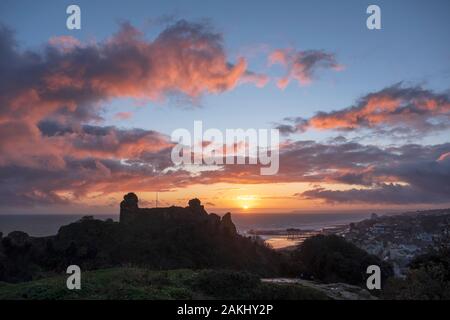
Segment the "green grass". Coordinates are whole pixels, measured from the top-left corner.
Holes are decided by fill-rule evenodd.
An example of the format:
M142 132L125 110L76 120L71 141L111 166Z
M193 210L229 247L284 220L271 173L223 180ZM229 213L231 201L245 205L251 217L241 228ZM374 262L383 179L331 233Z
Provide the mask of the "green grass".
M81 290L67 290L66 285L67 276L57 276L18 284L0 283L0 300L36 299L40 300L69 299L100 300L115 299L121 300L194 299L268 299L327 299L326 295L316 290L298 285L269 285L258 281L250 287L243 284L242 290L234 288L232 292L239 292L231 297L228 293L227 280L240 273L229 271L221 271L213 273L215 277L223 277L223 290L212 292L203 286L199 285L206 278L211 276L211 271L176 270L164 271L158 271L135 268L115 268L94 271L82 272ZM235 282L229 284L235 286Z

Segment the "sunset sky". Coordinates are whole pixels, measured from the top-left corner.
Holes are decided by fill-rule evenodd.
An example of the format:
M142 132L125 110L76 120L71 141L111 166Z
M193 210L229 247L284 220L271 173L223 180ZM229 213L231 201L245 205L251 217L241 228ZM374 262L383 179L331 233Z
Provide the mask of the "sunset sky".
M378 210L450 207L450 1L415 1L139 1L17 1L1 0L0 5L0 214L21 213L116 213L123 194L132 191L138 193L141 207L154 206L157 191L160 205L185 205L190 198L198 197L210 212L300 212L366 209ZM194 120L201 120L206 128L279 129L281 134L280 169L277 175L263 177L256 165L225 165L218 168L176 168L171 161L171 133L178 128L193 130ZM382 14L382 30L368 30L366 9L369 4L379 4ZM81 30L67 30L66 9L72 3L81 7Z

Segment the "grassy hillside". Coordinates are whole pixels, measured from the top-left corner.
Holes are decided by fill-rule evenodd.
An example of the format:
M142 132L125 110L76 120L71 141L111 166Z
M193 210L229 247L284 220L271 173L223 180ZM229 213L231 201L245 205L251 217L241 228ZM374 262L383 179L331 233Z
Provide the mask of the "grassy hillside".
M184 270L156 271L134 268L116 268L84 272L82 276L82 290L66 290L66 276L54 277L17 284L0 283L0 300L9 299L112 299L223 299L327 299L326 295L319 291L299 285L286 285L262 283L256 276L246 273L231 271L204 270L200 271Z

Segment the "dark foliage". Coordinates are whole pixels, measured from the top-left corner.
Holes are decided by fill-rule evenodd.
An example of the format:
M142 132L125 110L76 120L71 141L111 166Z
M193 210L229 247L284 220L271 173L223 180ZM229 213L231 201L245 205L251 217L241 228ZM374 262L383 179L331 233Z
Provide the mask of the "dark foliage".
M296 272L304 278L319 280L327 283L342 282L357 285L365 285L367 277L366 270L369 265L377 265L381 268L382 280L386 279L393 274L392 267L375 256L369 254L341 237L334 235L318 235L305 240L293 254L293 260L296 264Z
M262 283L258 277L250 273L227 270L206 270L200 272L194 279L189 282L189 286L195 291L199 291L208 296L212 296L219 299L239 299L250 300L254 299L261 300L288 300L327 299L326 295L316 290L306 288L296 285L281 285Z
M33 238L23 233L9 235L3 238L0 248L0 281L13 282L25 281L45 276L52 272L63 273L70 264L78 264L83 271L116 266L131 265L142 266L156 270L186 268L194 269L209 268L224 268L250 271L263 276L276 275L280 270L284 258L274 251L228 230L213 222L216 218L195 217L184 212L170 216L156 214L148 219L144 219L138 223L123 224L117 222L96 220L91 217L86 217L75 223L61 227L56 236L43 238Z
M192 285L193 288L201 291L208 295L216 295L220 292L221 297L225 299L231 299L241 297L250 293L260 282L259 277L249 273L244 272L220 270L207 270L199 273Z
M409 271L406 278L393 278L389 279L383 293L384 298L389 299L402 299L425 300L446 300L450 299L450 249L446 248L439 248L441 249L431 251L428 253L417 257L411 262Z

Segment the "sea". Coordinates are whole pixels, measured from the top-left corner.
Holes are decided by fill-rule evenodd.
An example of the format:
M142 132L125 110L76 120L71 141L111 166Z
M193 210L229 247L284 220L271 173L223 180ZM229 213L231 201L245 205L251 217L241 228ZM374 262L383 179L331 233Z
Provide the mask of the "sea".
M294 228L309 231L319 231L323 229L345 225L353 222L357 222L369 218L370 214L358 212L350 213L294 213L232 214L232 218L240 234L246 234L251 230L256 230L260 231L269 230L285 230L289 228ZM13 231L21 231L25 232L31 236L38 237L54 235L57 233L60 227L79 220L84 215L25 215L17 214L15 215L0 215L0 231L4 236ZM290 246L298 244L298 240L289 238L283 235L265 235L262 233L261 237L269 244L276 249ZM118 221L120 215L116 214L109 215L94 215L95 218L103 220L110 219Z

